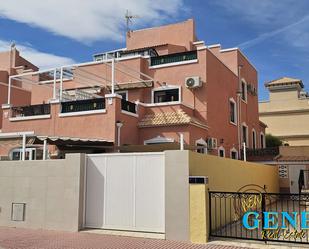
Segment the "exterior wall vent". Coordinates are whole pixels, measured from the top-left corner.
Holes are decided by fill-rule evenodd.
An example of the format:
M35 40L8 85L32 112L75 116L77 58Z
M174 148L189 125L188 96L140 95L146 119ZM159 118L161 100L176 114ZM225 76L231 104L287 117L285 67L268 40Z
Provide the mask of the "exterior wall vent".
M26 203L12 203L12 207L11 218L12 221L25 221L25 213Z

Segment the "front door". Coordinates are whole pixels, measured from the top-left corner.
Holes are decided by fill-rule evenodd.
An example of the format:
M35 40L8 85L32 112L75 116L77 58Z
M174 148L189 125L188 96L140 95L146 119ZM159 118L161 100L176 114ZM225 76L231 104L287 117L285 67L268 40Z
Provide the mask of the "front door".
M290 189L290 193L297 194L299 191L299 187L298 183L300 172L300 170L304 170L306 167L303 165L289 165L289 171Z

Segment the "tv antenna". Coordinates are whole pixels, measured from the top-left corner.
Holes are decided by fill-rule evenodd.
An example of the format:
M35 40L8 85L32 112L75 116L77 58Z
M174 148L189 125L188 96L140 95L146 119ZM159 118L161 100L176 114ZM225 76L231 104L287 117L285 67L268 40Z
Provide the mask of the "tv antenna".
M139 18L139 16L137 15L133 15L128 11L130 10L127 10L125 16L126 20L126 24L127 32L131 31L130 30L130 24L132 24L132 20L135 18Z

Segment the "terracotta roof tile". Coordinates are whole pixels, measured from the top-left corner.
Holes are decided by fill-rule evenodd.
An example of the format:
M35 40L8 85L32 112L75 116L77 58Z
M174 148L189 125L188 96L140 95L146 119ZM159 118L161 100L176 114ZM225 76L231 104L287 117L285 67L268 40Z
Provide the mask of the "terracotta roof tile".
M283 77L266 83L265 84L266 87L270 86L281 85L286 85L298 83L299 84L303 87L303 85L302 80L294 78L287 77Z
M275 158L278 161L293 161L304 162L308 162L309 160L309 156L286 156L280 155Z
M201 126L207 128L207 126L202 122L196 118L190 116L182 110L178 110L174 112L164 112L160 113L146 114L144 118L139 122L139 127L148 127L159 126L176 125L180 125L193 124Z

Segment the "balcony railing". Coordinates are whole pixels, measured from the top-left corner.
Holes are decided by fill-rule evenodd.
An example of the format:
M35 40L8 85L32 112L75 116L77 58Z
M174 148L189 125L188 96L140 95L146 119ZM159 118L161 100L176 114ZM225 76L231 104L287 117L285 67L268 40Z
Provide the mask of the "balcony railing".
M186 52L178 53L166 55L154 57L151 57L151 66L155 66L170 63L180 62L184 61L195 60L197 59L197 51L190 51Z
M61 104L61 113L79 112L88 111L100 110L105 109L105 98L97 98L95 99L90 99L73 101L63 102Z
M247 149L246 152L247 160L252 161L267 161L274 160L274 159L278 154L279 156L279 147L269 147L271 148L253 149ZM243 150L241 153L243 160Z
M121 109L128 112L135 113L136 115L136 104L128 101L124 99L122 99L121 102Z
M11 110L11 117L26 117L33 116L46 115L50 114L50 104L40 104L38 105L22 106L16 107L12 107Z

